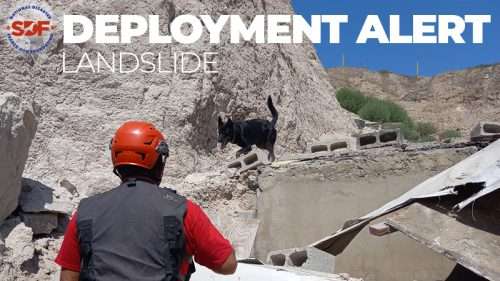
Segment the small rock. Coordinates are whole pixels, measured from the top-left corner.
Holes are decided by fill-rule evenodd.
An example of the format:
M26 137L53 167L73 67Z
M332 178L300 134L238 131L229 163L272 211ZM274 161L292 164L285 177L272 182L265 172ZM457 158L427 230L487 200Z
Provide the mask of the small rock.
M32 230L23 223L21 221L19 218L15 218L6 221L0 229L0 232L3 237L5 237L5 247L11 251L10 259L18 265L33 258L35 251L34 246L32 242L33 234Z
M72 184L69 180L65 179L62 179L59 184L63 187L69 192L73 195L77 195L78 197L78 192L76 186Z
M21 216L22 220L27 226L31 228L34 234L50 234L53 230L57 228L58 224L58 218L57 214L51 213L22 213Z
M34 243L35 251L39 252L43 252L43 250L47 250L49 249L50 239L52 238L42 238L40 239L36 239Z

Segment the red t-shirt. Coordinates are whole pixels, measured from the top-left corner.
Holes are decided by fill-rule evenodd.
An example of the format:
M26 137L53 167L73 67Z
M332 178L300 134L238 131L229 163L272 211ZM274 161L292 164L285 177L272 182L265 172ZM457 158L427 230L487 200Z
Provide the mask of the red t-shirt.
M215 270L220 269L223 264L232 253L233 249L229 241L225 239L213 225L207 216L199 206L188 200L187 201L187 209L184 221L184 231L186 242L186 250L188 254L194 256L196 262L211 269ZM55 262L64 268L78 272L80 271L80 260L79 243L76 220L77 213L75 213L68 224L61 248ZM188 263L182 263L180 270L180 274L186 274L188 270Z

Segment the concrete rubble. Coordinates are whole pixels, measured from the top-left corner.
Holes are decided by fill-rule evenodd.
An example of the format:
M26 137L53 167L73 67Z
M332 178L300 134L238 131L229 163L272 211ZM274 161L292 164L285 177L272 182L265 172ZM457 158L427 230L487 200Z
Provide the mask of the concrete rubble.
M336 255L342 253L352 240L367 224L376 219L395 212L389 216L387 224L391 227L420 242L432 249L487 279L496 280L500 277L499 265L496 258L500 253L500 248L496 247L499 241L497 224L500 219L497 204L500 187L500 140L496 140L481 150L438 174L429 178L395 199L361 217L346 222L343 227L333 234L313 243L312 246ZM428 202L436 202L427 209L416 203L421 201ZM486 201L487 207L479 208L474 216L474 204L485 205ZM476 217L480 217L482 222L478 223Z
M474 126L470 133L470 137L471 141L486 142L490 142L500 138L500 123L496 122L479 122L478 124Z
M268 157L268 153L266 151L256 148L246 154L242 155L238 158L228 164L226 168L232 169L236 169L236 173L241 173L250 170L255 169L260 166L269 163Z
M331 273L335 273L335 257L330 254L312 247L306 247L304 248L296 248L274 251L269 252L268 256L266 260L267 263L276 266L285 266L299 267L304 269L322 272Z
M9 261L15 266L19 266L33 258L35 251L34 246L32 243L33 234L32 230L23 223L18 219L10 219L5 222L0 229L0 233L2 233L2 237L5 237L5 249L11 253L7 256Z

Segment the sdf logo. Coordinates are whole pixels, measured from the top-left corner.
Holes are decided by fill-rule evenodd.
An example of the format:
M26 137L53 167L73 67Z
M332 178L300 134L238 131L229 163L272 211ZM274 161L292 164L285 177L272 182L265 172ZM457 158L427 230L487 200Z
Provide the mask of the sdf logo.
M34 4L20 6L12 12L8 18L7 25L7 38L11 45L18 50L27 53L37 53L46 49L53 40L53 31L55 27L54 21L52 16L46 9Z

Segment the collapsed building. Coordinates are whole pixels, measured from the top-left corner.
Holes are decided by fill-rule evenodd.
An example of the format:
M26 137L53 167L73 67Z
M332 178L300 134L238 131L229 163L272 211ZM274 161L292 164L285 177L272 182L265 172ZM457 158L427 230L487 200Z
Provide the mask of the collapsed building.
M241 269L232 277L258 281L265 276L272 276L278 280L357 280L342 272L368 280L415 280L444 279L455 274L471 274L495 280L497 275L494 255L498 254L496 246L498 235L490 218L495 218L495 197L498 142L487 145L500 135L495 131L489 130L496 123L482 123L472 133L471 142L415 144L404 144L398 130L372 124L359 126L359 131L350 138L330 136L323 137L307 146L305 153L283 154L278 162L266 163L267 155L256 150L228 164L230 168L188 175L178 187L187 196L201 203L210 216L234 245ZM59 183L65 189L54 189L38 181L20 178L20 196L14 211L0 227L1 243L0 277L4 280L58 280L58 268L53 262L61 241L65 226L79 196L77 188L65 179ZM9 135L29 138L32 134L19 134L23 128L29 131L36 118L36 110L12 95L2 108L14 108L10 104L18 105L17 111L35 117L9 117L12 122ZM200 266L192 280L205 280L218 277ZM374 219L379 220L364 232L360 231ZM331 235L337 226L342 226L340 231ZM383 205L394 197L399 199ZM345 218L360 218L345 222ZM381 205L381 209L371 212ZM314 243L320 237L326 237Z
M496 264L490 261L498 252L496 247L486 247L490 243L498 243L495 219L499 217L490 197L495 196L494 177L487 178L489 174L496 174L499 142L494 142L500 135L495 131L483 129L494 127L496 123L482 122L472 130L470 141L450 143L402 144L396 136L384 146L380 145L375 149L366 148L350 149L360 143L359 139L368 135L379 136L388 130L379 127L378 131L359 133L352 139L323 138L310 146L306 153L282 156L279 161L264 166L265 158L257 151L230 164L241 163L240 169L246 170L260 165L257 183L257 200L252 230L246 231L256 236L252 256L275 266L296 267L325 272L348 272L354 276L369 280L460 280L454 278L468 274L468 280L498 279L494 270ZM489 225L467 224L471 217ZM483 217L484 202L490 202L487 218ZM361 230L373 220L377 220L383 223L375 223L364 232ZM467 237L470 245L457 249ZM459 209L449 202L457 203L466 198ZM336 226L342 227L337 233L330 235ZM311 244L317 238L326 235L324 239ZM246 226L237 225L242 233ZM472 217L472 205L477 213ZM389 235L397 229L402 232ZM378 211L369 212L383 205ZM476 245L484 249L473 249ZM481 259L480 254L489 255ZM389 203L392 198L398 198ZM481 234L486 229L487 234Z
M181 193L199 203L232 241L239 259L247 260L238 273L257 281L268 275L286 280L353 280L348 276L333 273L344 272L368 280L422 279L447 275L455 264L397 233L379 238L360 233L343 253L333 258L319 246L309 244L321 237L329 236L348 218L360 217L408 190L427 178L459 162L477 151L476 146L467 144L416 146L401 147L399 130L389 127L380 129L372 124L362 124L373 129L357 131L358 138L349 137L355 128L352 116L341 108L335 99L334 92L311 44L256 45L206 44L209 34L203 34L204 40L189 46L174 44L166 46L148 45L140 40L129 50L126 45L114 46L88 43L65 46L61 30L54 32L54 42L45 53L36 56L22 55L0 40L0 68L2 72L0 99L0 280L58 280L58 266L53 262L59 248L67 221L80 199L112 188L117 182L111 171L107 148L110 136L119 124L130 119L147 119L167 133L172 152L165 180ZM165 75L135 72L125 76L102 73L61 73L61 58L74 65L78 63L82 53L111 55L114 51L156 52L207 51L219 52L219 67L225 71L217 74ZM141 14L160 13L170 20L179 14L240 14L250 18L257 14L294 13L289 1L201 1L182 0L110 1L100 0L89 6L86 0L67 1L50 1L55 15L72 14ZM268 116L263 100L269 95L273 96L279 111L277 153L282 155L280 161L271 164L264 161L258 151L233 161L234 151L216 152L217 116L221 111L239 119ZM4 1L0 3L0 15L6 19L8 11L15 8L15 2ZM200 267L194 278L216 278ZM333 130L338 135L312 140ZM303 150L309 153L287 154ZM269 263L262 266L256 259Z
M338 232L312 244L317 248L335 255L340 254L359 231L373 220L384 216L383 222L370 226L370 233L381 237L397 230L440 254L445 256L458 264L447 280L500 280L500 264L497 257L500 253L499 241L500 241L498 223L500 219L500 214L497 204L500 193L500 141L496 141L451 167L421 183L399 197L377 209L361 217L346 222ZM497 123L481 122L471 131L471 140L486 142L496 140L500 136Z

